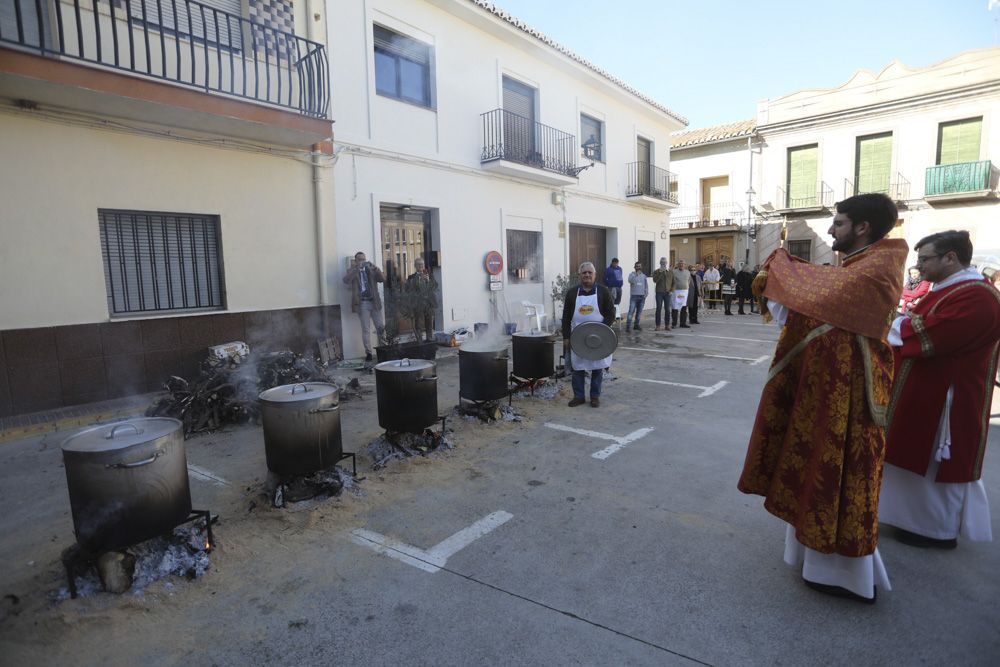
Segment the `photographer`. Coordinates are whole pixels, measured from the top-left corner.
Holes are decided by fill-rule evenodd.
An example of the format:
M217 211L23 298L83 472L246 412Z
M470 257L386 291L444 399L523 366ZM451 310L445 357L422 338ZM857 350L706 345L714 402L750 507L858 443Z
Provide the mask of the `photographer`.
M352 312L358 313L361 325L362 342L366 353L365 361L373 361L370 338L371 321L374 320L379 343L383 343L385 326L382 303L376 283L384 283L384 275L381 269L366 260L365 252L357 252L351 265L343 279L344 283L350 285Z

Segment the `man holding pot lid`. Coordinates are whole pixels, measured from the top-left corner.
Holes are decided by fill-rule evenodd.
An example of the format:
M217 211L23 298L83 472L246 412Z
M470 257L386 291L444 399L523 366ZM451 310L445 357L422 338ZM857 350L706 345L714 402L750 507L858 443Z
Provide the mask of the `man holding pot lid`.
M570 287L565 294L562 321L562 328L564 355L570 362L573 371L572 382L574 397L568 404L571 408L585 403L585 376L590 373L590 402L592 407L599 407L604 368L610 368L612 355L596 360L585 359L576 355L571 348L570 336L573 329L586 322L602 322L609 327L614 322L615 316L615 308L613 298L608 288L595 282L596 276L596 267L592 262L586 261L579 265L579 284Z

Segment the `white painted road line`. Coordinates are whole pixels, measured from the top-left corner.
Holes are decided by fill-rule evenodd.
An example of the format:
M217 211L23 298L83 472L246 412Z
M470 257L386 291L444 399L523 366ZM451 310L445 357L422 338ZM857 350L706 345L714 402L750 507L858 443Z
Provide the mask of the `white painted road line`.
M770 340L764 339L756 339L740 338L728 336L718 336L701 334L683 333L673 333L674 336L686 336L704 338L710 338L734 341L742 341L766 343L775 343L777 339Z
M725 359L746 361L753 362L748 365L757 365L768 359L770 355L764 355L757 358L751 358L732 356L709 354L704 354L705 357L720 358Z
M710 387L671 382L659 380L639 378L631 378L638 381L686 388L699 389L703 391L698 396L698 398L703 398L714 394L728 384L728 381L721 381Z
M492 513L447 538L428 550L423 550L379 533L360 528L351 531L351 538L354 543L395 559L429 573L437 572L445 565L449 557L513 518L513 514L501 510Z
M230 486L230 482L210 471L192 464L188 464L187 467L189 472L193 474L198 479L219 486Z
M545 426L552 429L573 433L580 435L611 441L614 443L606 448L592 454L592 458L603 460L635 441L640 439L649 433L653 431L653 428L645 428L639 429L621 437L610 434L586 430L554 423L545 423Z

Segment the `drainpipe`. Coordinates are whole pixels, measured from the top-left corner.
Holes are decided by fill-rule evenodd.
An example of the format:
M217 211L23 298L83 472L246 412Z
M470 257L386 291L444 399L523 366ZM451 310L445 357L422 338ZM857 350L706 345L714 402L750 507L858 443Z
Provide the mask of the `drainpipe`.
M328 320L325 307L329 304L329 293L327 277L326 236L324 225L323 187L324 175L321 161L323 153L324 143L319 143L312 146L312 173L313 207L315 234L318 290L319 305L322 312L321 319L322 338L328 338L330 333ZM306 0L306 28L307 38L314 42L321 41L325 46L327 39L317 40L316 35L319 28L326 25L324 17L316 8L317 0ZM318 5L323 8L321 1Z

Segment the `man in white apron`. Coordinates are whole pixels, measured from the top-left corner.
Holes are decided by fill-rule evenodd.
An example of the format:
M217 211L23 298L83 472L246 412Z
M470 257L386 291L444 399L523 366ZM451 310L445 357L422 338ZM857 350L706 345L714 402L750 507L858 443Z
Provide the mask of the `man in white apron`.
M564 354L570 361L573 370L572 383L574 397L568 404L571 408L585 403L585 385L586 375L590 372L590 402L592 407L599 407L604 368L609 368L612 360L611 355L599 360L590 360L577 356L571 349L570 336L573 329L586 322L602 322L609 327L615 320L615 310L613 298L607 287L595 283L596 271L594 264L590 262L583 262L579 268L579 284L570 287L565 294L562 327Z

